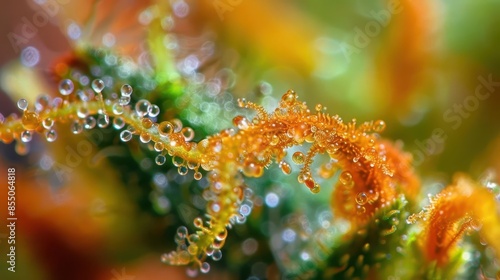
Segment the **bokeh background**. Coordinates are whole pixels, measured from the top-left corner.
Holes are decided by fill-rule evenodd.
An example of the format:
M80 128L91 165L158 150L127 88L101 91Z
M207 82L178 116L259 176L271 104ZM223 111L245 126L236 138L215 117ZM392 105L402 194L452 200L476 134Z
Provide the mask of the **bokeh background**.
M412 153L424 186L423 197L442 188L456 172L466 172L476 179L493 178L500 170L500 17L500 1L430 0L325 1L205 0L170 0L160 4L150 1L6 0L0 12L0 112L5 116L16 111L15 102L22 97L32 101L41 93L55 94L57 83L54 76L54 68L58 60L83 44L111 49L120 55L129 57L143 68L179 76L191 82L196 75L204 77L204 82L219 81L219 88L187 86L191 95L218 96L243 97L258 102L271 109L286 90L292 88L311 106L321 103L330 113L361 121L383 119L388 125L383 137L402 142L405 150ZM74 155L75 147L93 135L74 137L61 132L58 141L50 145L36 138L28 155L18 156L13 144L1 145L0 175L5 179L7 167L17 167L17 271L14 276L5 270L6 228L0 229L1 279L182 279L187 277L184 268L167 267L160 263L160 255L171 247L174 229L182 223L181 212L199 211L193 201L177 204L174 200L186 198L186 194L162 192L165 184L194 186L170 174L168 170L147 171L144 154L94 146L88 155ZM278 279L280 266L273 257L272 234L258 227L260 209L280 222L300 204L293 204L284 211L266 212L265 202L264 207L255 209L249 226L237 229L224 254L233 260L214 265L212 273L198 277L209 279ZM228 126L236 111L232 107L219 115L225 117L204 131L209 133ZM158 11L165 12L160 31L152 31L148 24ZM151 50L146 42L155 35L163 42L162 49ZM172 63L160 67L151 65L156 56ZM135 168L143 171L128 177L123 175ZM0 197L4 206L7 191L2 186ZM68 159L75 167L56 166ZM5 207L1 206L0 219L5 222ZM286 191L277 191L283 199L287 198ZM189 114L182 117L196 124ZM116 161L128 162L128 168Z

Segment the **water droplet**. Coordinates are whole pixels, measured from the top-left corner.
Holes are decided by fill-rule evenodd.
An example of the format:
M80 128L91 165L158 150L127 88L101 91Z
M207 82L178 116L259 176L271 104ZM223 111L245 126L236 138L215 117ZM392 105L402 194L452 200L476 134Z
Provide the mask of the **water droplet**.
M210 266L207 262L203 262L200 267L200 271L203 273L208 273L210 270Z
M177 234L179 238L183 239L186 238L186 237L188 233L188 229L184 226L180 226L177 230Z
M290 164L285 161L281 161L279 164L279 166L284 174L291 174L292 170L291 166L290 165Z
M197 181L202 179L202 173L198 171L194 173L194 179L197 180Z
M78 106L77 112L77 116L82 119L87 117L89 112L87 108L82 106L80 106L79 108Z
M178 173L179 175L183 175L183 176L187 174L189 170L186 166L179 166L178 169Z
M252 162L245 162L242 169L244 175L248 177L258 177L262 176L263 172L263 167L259 165Z
M151 105L151 104L148 100L142 99L138 101L135 106L135 110L138 116L143 117L147 114Z
M344 171L340 174L339 179L339 180L343 185L347 186L351 184L352 182L352 174L348 171Z
M161 122L158 127L158 132L159 130L160 135L165 136L166 136L172 133L173 131L173 126L170 122L166 121L162 122Z
M114 104L113 105L112 110L115 115L121 115L124 111L123 105L119 104L121 103L116 103Z
M97 93L101 93L103 90L105 86L103 80L99 79L94 79L92 82L91 86L93 90Z
M131 140L133 135L132 134L130 131L126 130L125 130L120 133L120 138L123 142L127 142Z
M27 130L21 133L21 141L26 143L31 141L32 137L32 135L31 131Z
M158 165L163 165L166 161L166 157L164 155L158 154L160 155L157 155L155 159L155 163Z
M160 108L156 104L152 104L149 108L148 110L148 114L150 117L154 117L158 116L160 112Z
M215 249L212 254L212 258L214 261L218 261L222 258L222 254L221 250L217 249Z
M71 79L63 79L59 84L59 91L62 95L66 96L72 93L74 89L74 85Z
M202 228L203 226L203 220L199 217L198 217L194 219L193 224L196 228Z
M154 150L158 152L161 152L164 148L164 144L161 142L156 142L154 145Z
M323 107L322 104L318 104L315 106L315 110L319 112L320 111L321 111Z
M47 131L45 135L47 141L50 142L54 142L57 138L57 134L55 130L51 129L52 130Z
M296 99L297 96L296 95L295 91L291 90L288 90L282 97L282 101L289 104L293 103Z
M72 133L74 134L78 134L82 132L83 130L83 126L79 121L75 121L71 124L71 128L70 128Z
M42 124L45 129L49 129L52 128L53 124L54 124L54 120L53 119L49 117L49 118L44 119Z
M122 84L121 91L121 95L124 96L130 96L132 94L133 90L132 86L131 86L128 84L124 84L123 86Z
M373 130L376 132L382 132L385 128L386 127L386 123L382 120L378 120L374 122L373 126Z
M233 124L239 128L239 129L244 130L248 129L250 125L250 123L248 119L243 116L240 115L233 118Z
M121 98L120 96L119 103L120 105L124 106L129 104L131 100L132 99L128 96L122 96Z
M143 118L141 122L143 127L147 129L151 128L153 124L152 120L148 118Z
M319 184L315 184L313 188L310 189L311 192L315 194L319 193L321 189L321 188Z
M20 110L25 111L27 109L28 105L28 101L26 99L22 98L23 99L19 99L17 103L17 106Z
M144 132L140 134L140 140L142 143L146 143L150 142L151 138L151 135L148 133Z
M194 137L195 134L193 129L189 127L184 127L181 131L181 132L183 135L186 141L191 141Z
M245 98L238 98L237 101L238 107L242 108L246 107L246 104L247 102Z
M246 216L250 215L252 208L251 206L247 204L244 204L240 206L239 213L244 216Z
M305 158L303 153L298 151L296 152L292 155L292 159L294 162L295 163L301 165L299 164L304 164Z
M363 192L362 192L358 193L358 194L355 199L357 204L359 205L363 205L367 202L368 198L367 194Z
M34 113L36 112L31 112L25 111L22 117L22 119L21 121L24 128L28 130L32 130L36 129L39 125L39 119L38 114ZM3 121L3 116L1 116L2 121L0 121L1 124Z
M97 121L97 123L100 128L104 128L108 126L109 124L109 116L107 115L99 115Z
M181 131L183 127L183 126L182 122L178 119L172 119L171 122L172 123L174 132L177 133Z
M84 125L85 129L91 129L95 127L96 123L96 121L94 117L92 116L88 116L85 120L85 121Z
M125 123L124 119L120 117L115 117L113 120L113 127L116 129L120 129L124 127Z

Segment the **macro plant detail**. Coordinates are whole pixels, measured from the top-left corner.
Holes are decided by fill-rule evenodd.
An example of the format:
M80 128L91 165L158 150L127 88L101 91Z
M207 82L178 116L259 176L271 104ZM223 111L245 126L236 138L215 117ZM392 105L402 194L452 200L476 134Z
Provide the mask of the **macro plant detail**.
M133 210L99 197L87 210L88 194L75 187L78 216L82 212L89 216L76 231L84 231L74 239L63 238L70 248L101 246L100 242L76 242L81 236L98 238L100 227L115 226L109 217L137 214L134 230L118 225L116 231L144 231L140 238L123 241L117 237L116 247L128 247L134 242L148 244L116 255L112 275L118 279L118 266L124 275L139 273L140 269L127 266L146 252L154 255L154 263L160 263L167 276L176 267L182 267L182 276L257 279L465 279L473 278L500 279L500 187L494 173L454 172L452 181L426 175L420 164L438 153L444 139L455 139L457 126L434 128L440 136L416 141L420 158L410 153L412 142L398 139L405 130L391 131L396 119L418 136L418 121L427 122L423 110L387 119L392 113L399 114L411 107L418 94L411 91L423 74L429 58L420 43L430 34L426 21L420 14L431 2L419 8L410 1L382 1L385 9L370 12L374 19L359 24L354 30L355 51L348 54L349 63L355 63L378 47L378 35L399 38L403 29L395 28L392 21L414 29L409 48L401 62L392 53L403 53L397 40L389 39L390 55L382 50L375 57L390 58L389 66L373 74L389 96L381 101L352 94L346 86L345 92L334 87L337 80L325 83L340 100L357 105L346 109L343 104L316 102L318 84L292 80L301 75L324 79L328 68L340 71L343 60L317 62L326 54L338 56L338 41L320 36L311 48L307 40L315 36L307 24L301 32L303 40L296 40L285 23L297 15L284 12L284 18L256 19L282 6L248 1L201 1L198 5L178 0L165 3L131 5L116 22L128 22L132 14L144 28L139 46L114 45L121 38L116 30L102 35L102 44L93 42L92 29L107 21L107 14L114 5L95 4L81 27L73 20L65 32L74 41L70 52L51 61L43 75L48 87L35 82L30 90L9 81L22 82L26 73L11 67L0 81L0 85L13 91L9 95L18 112L0 114L0 139L5 149L11 149L31 166L17 173L28 176L24 181L42 182L56 199L46 204L64 203L57 195L72 190L72 180L102 182L101 189L132 205ZM36 213L49 207L35 197L43 191L27 188L19 195L21 218L29 219L25 231L47 227L47 236L72 218L55 222L39 221ZM250 93L242 94L262 64L284 63L295 69L285 83L276 77L276 85L261 79ZM210 22L209 26L221 34L219 38L211 33L190 37L198 25L197 20ZM276 33L280 33L286 47L278 48L270 44ZM252 61L254 45L263 45L257 52L268 59ZM488 78L489 92L496 86L494 75L481 75ZM278 67L268 73L272 78L288 71ZM410 65L400 80L398 66L406 63ZM377 111L380 104L389 104L385 116ZM469 115L460 114L460 125L475 112L469 110ZM269 30L254 30L254 26L267 25ZM26 205L37 204L38 210L31 211ZM373 113L375 120L361 121ZM408 13L412 20L403 19L399 16ZM358 84L360 76L355 76L351 83ZM363 75L368 88L374 85ZM186 18L191 12L195 18L192 22ZM120 192L110 192L115 184ZM238 42L242 37L253 42ZM240 60L248 62L243 66L236 63ZM34 197L22 198L32 191ZM343 119L344 114L357 117Z

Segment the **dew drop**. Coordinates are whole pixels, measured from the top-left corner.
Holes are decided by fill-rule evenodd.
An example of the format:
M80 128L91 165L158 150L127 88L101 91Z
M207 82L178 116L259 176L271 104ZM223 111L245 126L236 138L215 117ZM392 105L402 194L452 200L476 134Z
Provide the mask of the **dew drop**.
M129 96L132 94L133 90L132 86L131 86L128 84L124 84L123 86L122 84L121 91L121 95L124 96L128 97Z
M86 129L91 129L95 127L96 123L96 121L94 117L93 116L89 116L87 117L86 117L84 125L85 130Z
M299 164L304 164L305 158L303 153L298 151L296 152L292 155L292 159L294 162L295 163L301 165Z
M172 133L173 131L173 126L170 122L166 121L162 122L161 122L158 127L158 130L161 136L166 136Z
M307 187L311 190L316 187L317 184L316 183L311 177L306 177L308 178L304 178L303 182L306 186Z
M184 226L180 226L177 230L177 236L182 239L186 238L186 237L188 233L188 229Z
M38 115L34 112L31 112L25 111L22 117L22 119L21 121L24 128L28 130L33 130L37 128L39 124L39 119ZM3 116L0 116L0 119L3 119ZM1 124L1 120L0 122Z
M74 85L71 79L63 79L59 84L59 91L62 95L66 96L72 93L74 89Z
M149 108L151 105L151 104L148 100L142 99L138 101L135 106L135 110L138 116L143 117L147 114L148 114Z
M57 138L57 134L55 130L51 129L52 130L47 131L45 135L47 141L50 142L54 142Z
M196 228L202 228L203 226L203 220L199 217L198 217L194 219L193 224Z
M309 190L313 193L316 194L320 192L321 188L319 184L315 184L315 186Z
M315 110L319 112L320 111L321 111L323 107L322 104L318 104L315 106Z
M74 121L71 125L70 129L73 134L80 134L83 130L83 125L78 121Z
M163 165L166 161L166 157L164 155L158 154L160 155L157 155L155 159L155 163L158 165Z
M291 174L292 170L292 169L290 165L290 164L285 161L281 161L279 164L279 166L283 173L289 175L287 174Z
M97 93L101 93L103 90L105 86L103 80L99 79L94 79L92 82L91 86L93 90Z
M178 174L181 175L186 175L188 173L189 169L185 166L179 166L178 169Z
M97 121L97 123L100 128L104 128L108 126L109 124L109 116L107 115L99 115Z
M193 129L189 127L184 127L181 131L185 139L185 141L191 141L194 137L195 134Z
M151 128L153 124L152 120L148 118L143 118L141 122L143 127L147 129Z
M53 119L49 117L49 118L44 119L42 123L42 124L45 129L49 129L52 128L53 124L54 124L54 120Z
M289 104L294 102L296 99L296 95L295 91L292 90L288 90L282 97L282 101Z
M215 249L212 254L212 259L215 261L219 261L222 257L222 253L220 249Z
M208 273L210 270L210 266L207 262L203 262L200 267L200 271L203 273Z
M259 165L252 162L247 162L243 165L243 169L242 170L245 176L250 177L258 177L262 176L263 172L263 170L262 166Z
M151 135L148 133L144 132L140 134L140 141L143 143L147 143L151 141Z
M358 193L358 194L355 199L357 204L359 205L363 205L367 202L368 198L367 194L363 192L362 192Z
M172 162L174 166L179 167L183 165L184 165L185 160L181 157L177 156L173 156L175 157L172 157Z
M152 104L149 108L148 110L148 114L150 117L154 117L158 116L160 112L160 108L156 104Z
M171 122L173 126L173 129L175 133L179 133L182 130L183 126L182 122L178 119L172 119Z
M120 117L115 117L113 120L113 127L116 129L122 129L124 127L125 123L124 119Z
M202 179L202 173L198 171L194 173L194 179L198 181Z
M339 181L344 185L350 185L352 182L352 174L348 171L344 171L340 174L339 179Z
M28 130L21 132L21 141L26 143L31 141L32 137L32 132Z
M250 125L250 123L246 117L240 115L233 118L233 124L239 128L239 129L244 130L248 129Z
M245 98L238 98L237 101L238 107L243 108L246 106L246 102L247 102Z
M120 96L119 103L120 105L124 106L129 104L131 100L132 99L128 96L122 96L121 98Z
M373 126L373 130L377 132L382 132L386 127L386 123L382 120L378 120L374 122Z
M120 138L123 142L127 142L131 140L133 135L132 134L130 131L126 130L125 130L120 133Z
M20 110L25 111L27 109L28 105L28 101L26 99L22 98L23 99L19 99L17 103L17 106Z
M82 106L77 109L77 116L82 119L87 117L89 112L87 108Z
M119 103L115 103L112 108L112 110L115 115L119 115L123 114L124 110L123 105L122 105Z
M164 148L164 144L161 142L156 142L154 145L154 150L158 152L161 152Z

